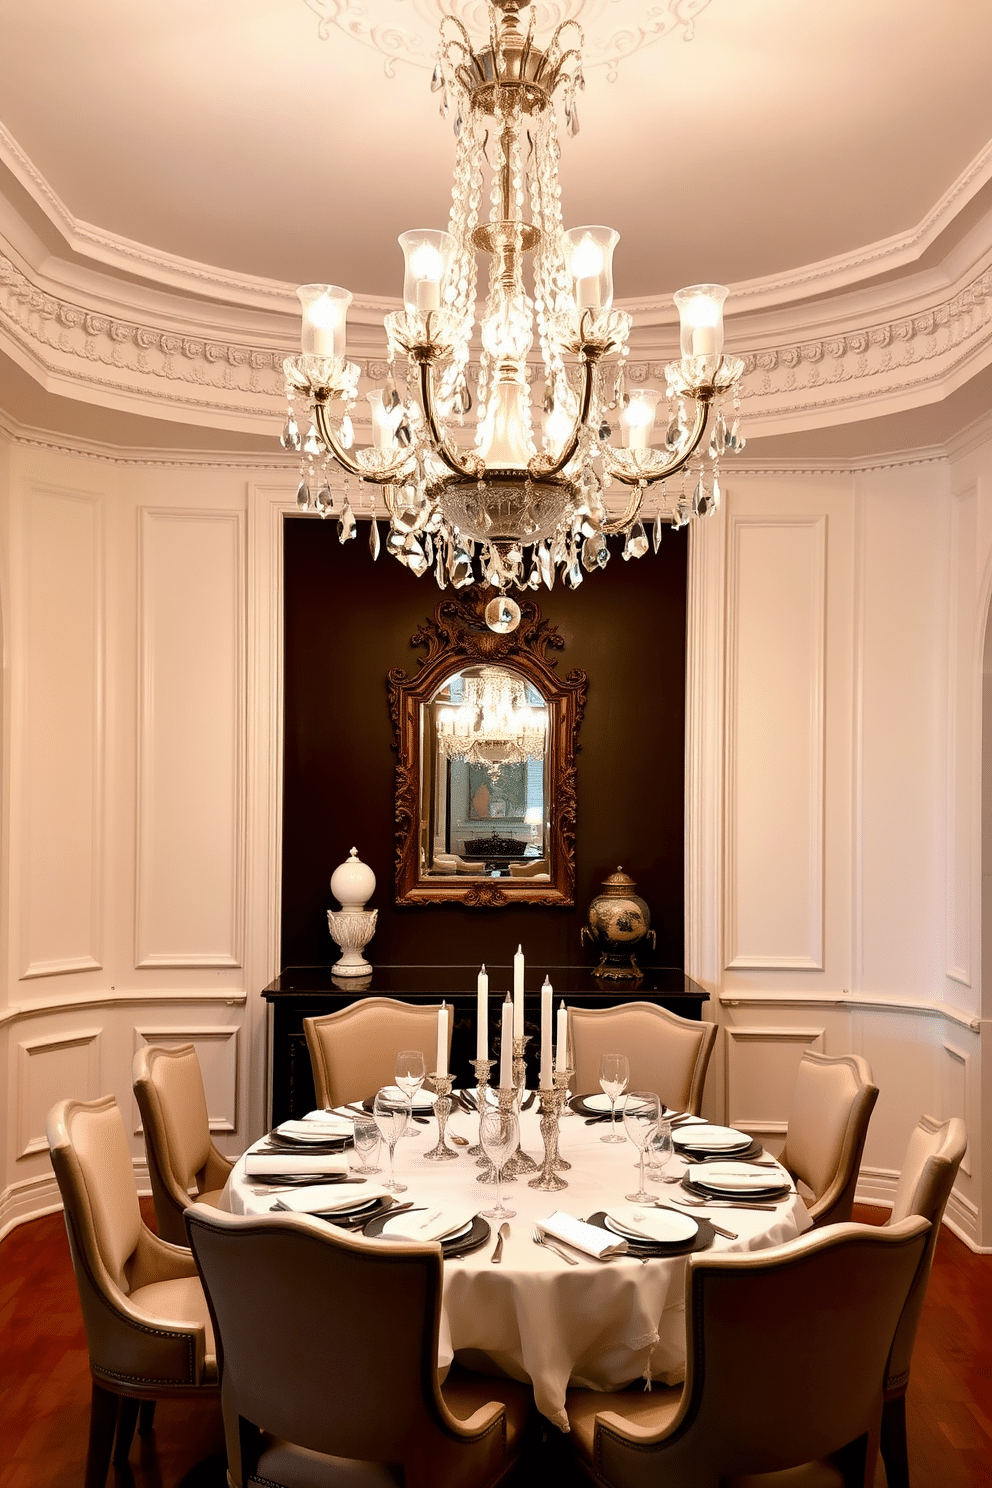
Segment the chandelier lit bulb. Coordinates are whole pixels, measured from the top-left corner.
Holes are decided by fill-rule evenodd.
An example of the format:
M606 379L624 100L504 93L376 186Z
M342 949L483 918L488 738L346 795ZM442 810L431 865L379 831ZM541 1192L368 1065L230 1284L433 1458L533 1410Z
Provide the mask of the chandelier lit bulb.
M576 93L583 88L580 27L564 21L543 50L535 45L533 11L525 34L517 21L526 0L491 0L489 40L476 45L456 17L444 16L432 89L441 95L442 113L455 109L455 182L448 230L417 229L399 236L404 258L403 310L385 316L389 368L385 388L368 392L373 444L355 449L351 415L357 404L360 368L346 358L346 319L351 293L335 286L311 285L299 289L303 318L301 354L284 362L289 411L282 445L301 454L300 509L337 513L341 542L357 535L348 477L380 488L389 520L386 549L418 577L432 569L440 588L482 581L499 592L486 611L491 629L510 630L519 622L519 608L506 591L553 586L558 573L572 589L609 560L608 535L624 534L623 558L641 557L650 547L641 517L645 491L682 471L691 474L676 497L660 491L653 530L656 548L665 522L676 528L718 506L720 457L740 449L738 390L743 360L723 355L723 286L699 285L678 291L681 359L666 366L667 417L659 418L660 391L628 385L624 370L632 317L613 307L613 253L620 236L608 226L562 229L556 103L560 98L569 134L577 133ZM477 255L490 254L487 298L476 336ZM622 511L610 509L613 486L628 489ZM344 492L331 494L333 466L345 470ZM375 520L369 534L374 558L380 550ZM540 405L534 408L530 384L542 386Z

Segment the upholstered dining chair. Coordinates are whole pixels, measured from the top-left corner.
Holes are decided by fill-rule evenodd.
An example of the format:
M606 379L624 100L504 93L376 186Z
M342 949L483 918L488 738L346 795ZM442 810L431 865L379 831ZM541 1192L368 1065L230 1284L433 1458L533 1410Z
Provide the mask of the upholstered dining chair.
M599 1091L600 1056L607 1051L627 1054L630 1072L628 1088L656 1092L669 1107L698 1115L706 1073L716 1037L717 1024L683 1018L653 1003L633 1002L620 1007L599 1009L569 1009L569 1029L575 1065L574 1089L583 1093Z
M135 1054L132 1068L133 1088L141 1116L148 1168L159 1235L176 1245L187 1245L183 1214L194 1194L197 1202L215 1203L234 1164L220 1153L212 1142L201 1072L193 1043L162 1047L143 1045Z
M60 1191L87 1339L92 1377L92 1399L85 1488L104 1488L116 1431L115 1463L126 1463L141 1402L142 1429L150 1429L154 1402L160 1397L218 1392L213 1334L206 1303L190 1250L169 1244L147 1228L141 1219L131 1157L122 1117L112 1095L88 1103L65 1099L52 1108L47 1119L48 1144Z
M912 1216L887 1229L851 1224L835 1225L764 1252L690 1255L686 1277L687 1368L684 1388L607 1395L585 1390L571 1391L566 1401L572 1449L596 1482L615 1488L836 1488L866 1488L873 1483L886 1364L896 1327L924 1255L930 1224Z
M439 1484L486 1488L503 1477L519 1453L533 1400L529 1387L452 1370L442 1385L437 1368L442 1276L441 1246L365 1239L347 1234L309 1216L281 1214L244 1218L195 1206L186 1211L189 1236L215 1323L228 1454L229 1484L234 1488L260 1483L275 1488L433 1488Z
M870 1119L878 1094L868 1063L856 1055L828 1056L808 1050L802 1054L789 1115L785 1145L780 1160L794 1179L801 1181L814 1196L808 1206L814 1225L821 1226L850 1220L862 1154Z
M429 1073L436 1050L438 1006L413 1006L388 997L362 999L337 1012L303 1020L312 1066L317 1105L328 1108L363 1099L394 1080L396 1054L405 1049L422 1049ZM453 1021L449 1018L449 1060Z
M930 1275L939 1227L967 1146L967 1129L959 1117L940 1123L924 1114L911 1135L895 1193L889 1227L897 1224L909 1215L919 1215L929 1220L932 1226L922 1264L918 1272L897 1329L887 1368L882 1424L881 1447L888 1488L909 1488L905 1403L913 1346Z

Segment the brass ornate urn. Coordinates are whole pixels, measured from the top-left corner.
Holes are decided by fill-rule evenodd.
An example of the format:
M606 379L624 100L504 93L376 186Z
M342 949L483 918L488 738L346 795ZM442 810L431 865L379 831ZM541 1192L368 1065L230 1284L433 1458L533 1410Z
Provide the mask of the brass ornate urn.
M645 900L634 892L636 882L619 867L603 881L603 891L590 902L586 924L581 931L581 942L599 946L602 952L600 961L593 974L598 977L614 980L640 979L642 973L634 954L637 947L649 940L654 948L656 941L655 933L650 927L650 910Z

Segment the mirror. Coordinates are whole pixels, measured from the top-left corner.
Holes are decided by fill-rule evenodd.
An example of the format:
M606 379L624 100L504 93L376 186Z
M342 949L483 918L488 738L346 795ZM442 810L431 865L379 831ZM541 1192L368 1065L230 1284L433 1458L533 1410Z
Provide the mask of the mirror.
M531 600L523 603L520 629L504 636L490 632L482 616L489 592L477 599L444 600L411 642L429 650L416 678L396 669L389 675L390 702L397 747L397 902L408 904L455 900L473 905L501 905L513 902L574 903L575 767L576 735L586 696L586 674L574 670L562 681L546 653L563 647L562 639Z

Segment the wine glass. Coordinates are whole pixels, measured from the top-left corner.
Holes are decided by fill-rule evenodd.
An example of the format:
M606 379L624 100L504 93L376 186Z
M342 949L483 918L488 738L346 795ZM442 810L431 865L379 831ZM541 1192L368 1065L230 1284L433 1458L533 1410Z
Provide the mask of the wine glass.
M402 1050L397 1054L395 1064L395 1083L407 1098L409 1109L409 1124L404 1135L408 1138L419 1137L420 1133L413 1125L413 1104L415 1097L423 1085L426 1075L424 1054L419 1050Z
M647 1147L649 1176L656 1181L663 1180L673 1151L672 1129L670 1120L662 1118L648 1140Z
M496 1201L494 1207L480 1211L483 1216L501 1221L514 1216L516 1211L503 1206L501 1194L501 1180L503 1167L516 1149L519 1136L519 1124L516 1111L485 1110L480 1119L480 1145L493 1167L496 1175Z
M625 1139L622 1133L618 1132L616 1124L616 1100L625 1089L629 1078L629 1065L627 1056L609 1053L601 1056L600 1067L600 1087L611 1101L611 1120L609 1133L601 1137L601 1141L614 1144L622 1143Z
M363 1174L379 1173L381 1170L375 1163L381 1140L380 1130L374 1117L362 1117L356 1116L353 1121L354 1133L354 1145L356 1153L361 1159L361 1163L354 1168L355 1172Z
M373 1112L375 1123L382 1137L387 1144L389 1153L389 1177L384 1182L383 1186L392 1193L406 1192L406 1185L396 1181L394 1173L394 1148L407 1126L408 1114L407 1106L399 1103L388 1090L384 1089L376 1093L373 1105Z
M645 1189L644 1172L644 1150L647 1143L657 1129L661 1113L661 1103L658 1095L650 1092L632 1092L627 1095L623 1112L623 1122L627 1135L639 1151L640 1162L639 1191L625 1196L628 1201L639 1203L653 1202L656 1197Z

